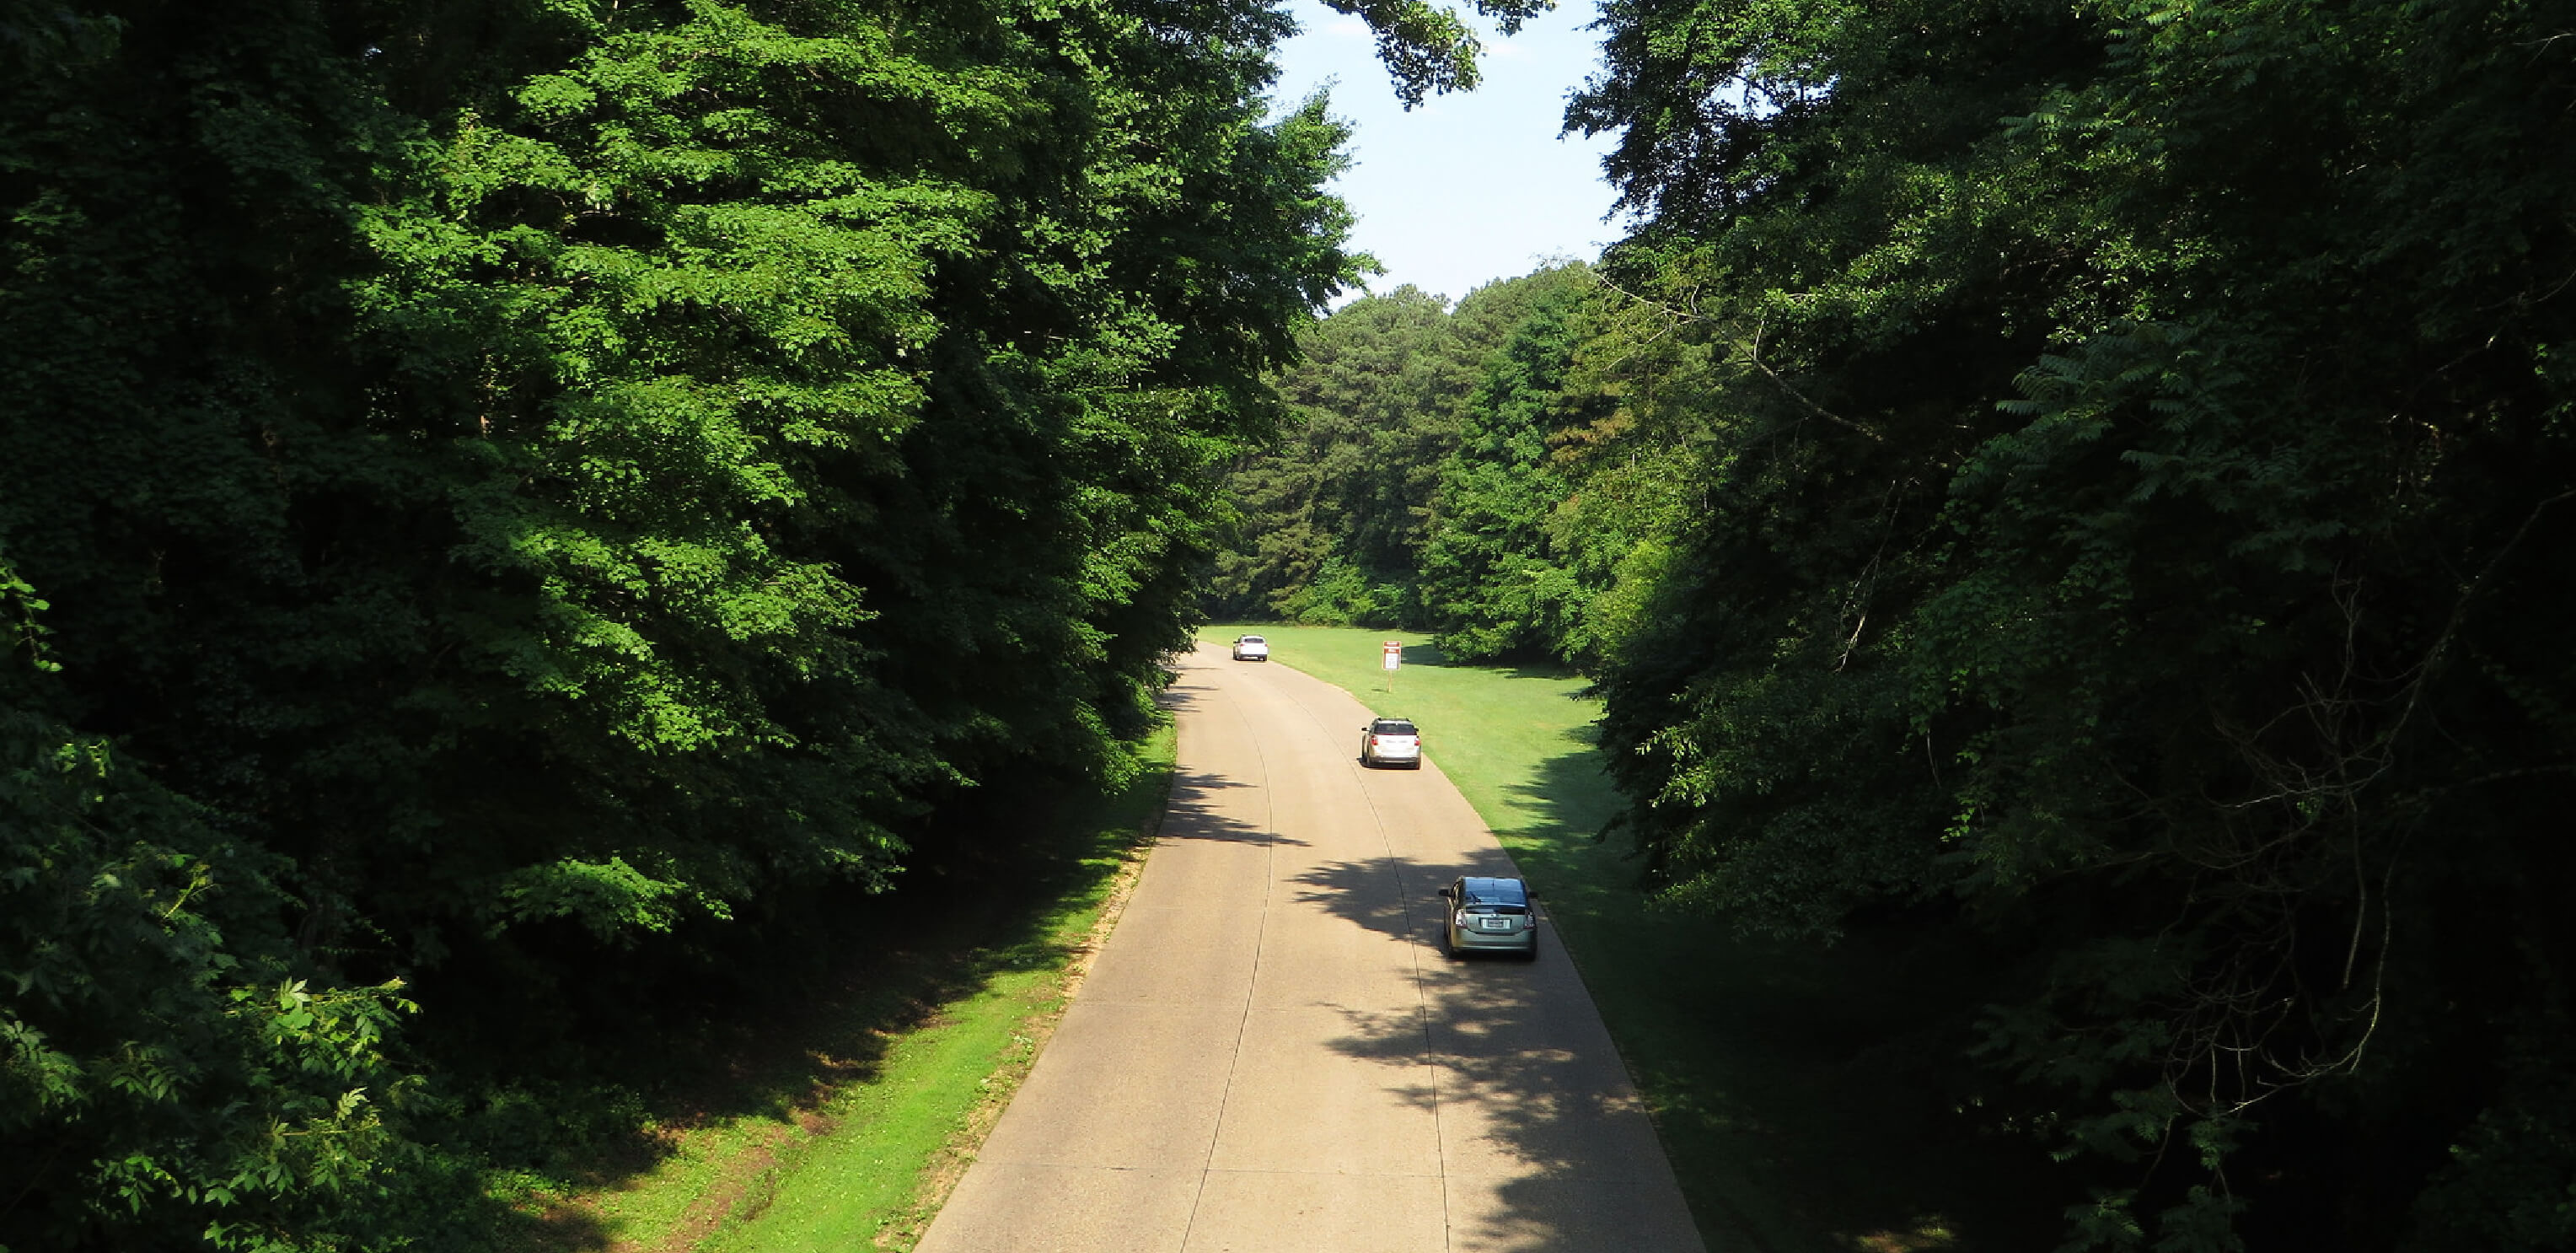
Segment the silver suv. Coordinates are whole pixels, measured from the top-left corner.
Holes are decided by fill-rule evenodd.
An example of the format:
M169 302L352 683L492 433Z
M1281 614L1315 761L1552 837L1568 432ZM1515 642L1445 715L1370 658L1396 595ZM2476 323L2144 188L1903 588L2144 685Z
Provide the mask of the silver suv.
M1377 718L1364 728L1360 762L1366 767L1394 764L1419 769L1422 763L1422 744L1418 728L1408 720L1393 718Z

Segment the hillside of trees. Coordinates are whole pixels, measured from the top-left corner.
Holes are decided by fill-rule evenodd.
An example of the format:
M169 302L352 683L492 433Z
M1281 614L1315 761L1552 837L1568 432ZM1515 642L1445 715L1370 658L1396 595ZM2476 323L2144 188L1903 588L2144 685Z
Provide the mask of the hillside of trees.
M1212 612L1433 630L1450 658L1568 661L1598 679L1605 746L1649 886L1666 902L1777 941L1937 933L1984 991L1940 1029L1987 1077L1954 1098L1992 1133L2040 1137L2095 1181L2063 1205L2074 1248L2532 1250L2576 1247L2575 893L2576 671L2563 644L2576 601L2565 555L2576 542L2576 184L2576 8L2518 3L1767 4L1610 2L1601 71L1569 105L1568 126L1617 139L1609 164L1633 228L1596 266L1557 266L1443 303L1408 291L1356 301L1305 332L1305 358L1281 375L1288 437L1228 471L1240 526L1213 565Z

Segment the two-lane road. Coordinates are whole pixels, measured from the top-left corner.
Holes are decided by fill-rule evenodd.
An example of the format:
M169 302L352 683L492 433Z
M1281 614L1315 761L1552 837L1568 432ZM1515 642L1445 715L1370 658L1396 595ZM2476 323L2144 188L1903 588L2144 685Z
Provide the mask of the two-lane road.
M1688 1253L1703 1249L1665 1158L1580 978L1543 926L1541 959L1449 961L1438 949L1439 886L1458 874L1517 874L1509 858L1438 768L1440 727L1425 727L1434 759L1420 771L1363 771L1354 759L1366 710L1341 691L1284 666L1230 663L1224 649L1201 646L1174 689L1180 752L1171 809L1129 904L1046 1049L919 1248L925 1253L1432 1253L1439 1250Z

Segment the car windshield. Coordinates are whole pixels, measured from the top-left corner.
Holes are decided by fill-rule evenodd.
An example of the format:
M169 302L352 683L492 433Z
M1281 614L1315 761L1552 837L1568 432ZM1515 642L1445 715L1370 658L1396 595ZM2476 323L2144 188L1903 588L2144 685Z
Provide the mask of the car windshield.
M1516 879L1486 878L1468 878L1463 881L1460 892L1461 907L1502 907L1503 912L1517 912L1526 908L1528 900L1524 883Z
M1418 734L1415 725L1406 720L1381 719L1374 722L1371 729L1373 734L1386 735L1410 736Z

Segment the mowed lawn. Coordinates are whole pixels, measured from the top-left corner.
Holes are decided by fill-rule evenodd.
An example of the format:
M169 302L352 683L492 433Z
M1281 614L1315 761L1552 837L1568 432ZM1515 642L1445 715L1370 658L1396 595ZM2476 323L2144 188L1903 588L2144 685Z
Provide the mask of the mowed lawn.
M1603 772L1592 725L1599 708L1579 676L1543 669L1448 666L1423 634L1266 624L1213 624L1199 635L1220 645L1247 631L1268 637L1274 659L1346 689L1381 715L1411 717L1422 727L1428 751L1496 833L1539 893L1559 945L1573 956L1649 1105L1710 1248L1802 1253L1812 1250L2015 1250L2054 1247L2059 1237L2055 1170L2033 1143L1972 1135L1967 1121L1935 1100L1931 1072L1958 1068L1953 1044L1924 1039L1921 1022L1946 991L1924 975L1935 966L1900 945L1850 943L1829 951L1738 942L1717 921L1658 909L1638 886L1642 868L1624 835L1598 836L1623 803ZM1404 643L1404 665L1390 676L1379 664L1384 641Z

